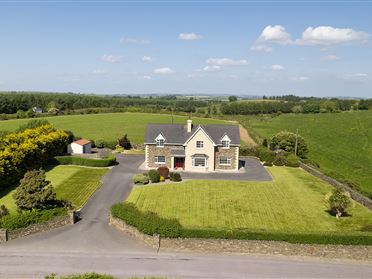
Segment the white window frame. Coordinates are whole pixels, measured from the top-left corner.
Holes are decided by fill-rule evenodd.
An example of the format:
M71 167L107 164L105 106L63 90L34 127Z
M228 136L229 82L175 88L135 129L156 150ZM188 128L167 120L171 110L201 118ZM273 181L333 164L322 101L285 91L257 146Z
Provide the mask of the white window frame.
M225 149L230 149L230 141L228 140L222 140L222 148Z
M196 141L196 148L199 149L204 149L204 141ZM199 143L199 147L198 145Z
M208 158L204 157L193 157L192 160L192 166L196 168L204 168L208 167ZM202 165L195 165L195 159L203 159L204 161L204 166Z
M165 156L159 155L161 156L155 156L154 159L155 164L163 165L166 164L166 160ZM164 159L164 161L159 161L159 157L163 157Z
M224 166L231 166L232 159L230 158L224 157L220 157L219 161L219 165ZM221 160L226 160L226 163L221 163Z
M163 148L164 146L165 140L163 139L157 139L156 142L156 147L158 147Z

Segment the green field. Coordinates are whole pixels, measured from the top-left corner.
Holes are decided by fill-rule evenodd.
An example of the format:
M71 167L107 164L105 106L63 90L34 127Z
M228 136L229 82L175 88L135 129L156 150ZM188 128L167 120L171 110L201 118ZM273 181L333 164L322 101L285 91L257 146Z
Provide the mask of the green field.
M163 114L135 113L108 113L106 114L97 114L75 115L48 117L44 118L58 128L59 128L73 131L75 135L89 139L101 139L109 141L113 141L126 134L127 134L132 143L143 143L145 131L147 123L172 123L172 116ZM26 123L31 119L18 119L12 120L0 121L0 130L14 131L21 125ZM193 122L196 124L222 124L227 122L219 120L193 117ZM174 123L186 124L187 116L173 116Z
M320 164L321 169L326 172L334 172L343 176L347 179L358 183L364 191L372 193L372 111L361 111L357 112L351 112L327 114L284 114L277 117L272 117L250 116L242 118L245 126L251 133L256 134L262 138L269 138L278 131L285 130L295 132L297 128L299 133L303 136L308 144L310 151L308 157Z
M89 198L97 189L100 185L100 178L107 172L108 168L89 168L74 166L56 166L48 171L46 174L47 179L50 180L59 199L70 200L75 208L79 208L83 206ZM16 206L13 197L12 197L15 190L14 186L13 188L7 189L0 192L0 205L3 204L12 212L16 212Z
M152 211L167 219L176 218L185 228L200 228L231 229L241 228L268 231L293 232L350 232L360 230L364 225L372 224L372 212L366 208L356 204L347 212L351 215L338 220L327 212L328 206L325 200L325 194L330 193L333 188L320 180L299 169L283 167L272 167L268 169L274 178L273 182L208 181L202 180L188 181L177 184L170 184L135 187L129 197L127 201L134 203L141 211Z

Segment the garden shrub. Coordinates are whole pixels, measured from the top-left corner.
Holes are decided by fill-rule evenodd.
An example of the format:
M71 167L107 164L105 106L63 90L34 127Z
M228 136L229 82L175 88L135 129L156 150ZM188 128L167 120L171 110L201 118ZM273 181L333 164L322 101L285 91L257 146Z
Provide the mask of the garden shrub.
M265 161L263 165L266 166L273 166L273 162L269 161L266 162Z
M281 154L277 154L273 161L273 165L278 166L283 166L287 164L287 160L285 156Z
M5 216L9 215L9 211L5 205L0 205L0 219Z
M120 278L116 277L110 275L94 273L93 271L93 273L89 273L77 274L65 276L58 276L57 278L56 274L47 275L45 278L46 279L86 279L118 279Z
M140 173L135 175L134 175L133 179L133 183L135 184L144 185L149 183L149 179L147 175Z
M276 134L272 137L270 142L270 146L273 150L277 150L279 149L283 150L287 152L293 153L295 152L296 138L297 138L297 155L300 157L305 158L308 152L308 148L303 137L300 136L290 132L284 131L283 131Z
M19 213L7 215L0 219L0 227L9 230L15 230L15 229L28 227L30 225L38 223L42 223L50 220L58 216L63 216L67 214L67 208L54 208L52 209L39 210L25 211Z
M118 145L122 147L126 150L128 150L132 148L131 142L130 141L127 136L127 134L125 134L122 138L118 139Z
M275 156L275 152L272 151L262 146L258 146L260 147L257 147L257 154L260 160L260 161L265 162L272 162L274 160Z
M204 238L227 239L256 240L264 240L285 241L291 243L320 244L349 245L372 245L372 234L365 232L356 232L334 233L329 232L321 233L282 232L270 231L258 231L246 229L230 229L226 230L220 229L194 229L182 227L177 219L165 219L152 212L142 212L132 203L125 202L113 205L111 211L112 216L122 220L129 225L135 227L141 232L148 235L158 234L162 237L166 237L175 238L179 237L184 238Z
M116 157L111 155L106 158L102 159L98 159L86 158L74 156L56 156L55 158L56 162L55 163L63 165L77 165L95 167L106 167L114 165L116 162Z
M169 176L169 168L165 166L162 166L157 169L157 170L161 177L162 175L164 178L168 178Z
M347 193L344 191L339 189L335 189L332 193L330 197L328 198L330 210L336 217L337 218L341 217L346 211L347 209L351 204L351 200Z
M117 142L118 141L104 141L103 147L108 148L114 150L116 148Z
M285 165L289 167L295 167L295 168L300 166L300 164L298 160L297 156L294 155L294 154L290 154L286 157L286 161Z
M149 178L152 183L158 183L160 180L160 175L157 170L150 170L148 173Z
M171 174L173 175L170 177L170 180L174 182L178 182L182 181L181 174L179 173L175 173L177 172Z
M105 146L105 141L102 139L96 139L94 142L95 147L98 148L104 148Z
M162 182L165 182L165 178L164 177L160 175L160 180L158 181Z
M258 153L256 148L254 147L240 147L239 150L239 155L242 156L253 156L258 157Z

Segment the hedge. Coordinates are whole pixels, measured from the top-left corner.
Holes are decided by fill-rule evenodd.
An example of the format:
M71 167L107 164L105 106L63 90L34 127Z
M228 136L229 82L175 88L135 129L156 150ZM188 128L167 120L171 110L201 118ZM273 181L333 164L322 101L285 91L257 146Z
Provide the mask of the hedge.
M132 203L125 202L125 203L116 204L112 206L111 211L112 216L122 220L129 225L136 227L141 232L149 235L158 234L163 237L175 238L179 237L188 238L208 238L229 239L252 240L268 240L283 241L291 243L316 244L351 245L372 245L372 234L368 232L360 232L338 233L325 232L313 233L262 231L258 231L243 229L224 230L214 229L193 229L185 228L175 219L167 219L160 217L155 213L151 212L142 212Z
M116 162L116 158L113 156L107 157L109 158L99 159L86 158L74 156L58 156L54 157L56 161L55 163L63 165L77 165L95 167L106 167L114 165Z
M30 225L38 223L42 223L50 220L58 216L63 216L67 214L67 208L55 208L51 209L26 211L19 213L3 216L0 220L0 227L9 230L15 230L15 229L28 227Z

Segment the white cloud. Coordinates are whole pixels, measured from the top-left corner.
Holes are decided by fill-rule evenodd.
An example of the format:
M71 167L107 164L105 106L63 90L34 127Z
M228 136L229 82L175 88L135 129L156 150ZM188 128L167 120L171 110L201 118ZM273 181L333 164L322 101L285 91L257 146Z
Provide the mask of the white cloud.
M286 68L281 65L277 64L273 64L271 67L272 70L279 71L286 70L284 69Z
M253 45L250 49L251 51L264 52L269 53L273 51L272 47L267 46L262 44L263 45Z
M142 61L147 62L148 62L152 61L152 57L148 56L143 56L142 59Z
M248 64L248 61L244 59L240 60L235 60L228 58L210 58L205 62L209 65L226 66L231 66L244 65Z
M180 40L184 40L191 41L202 39L202 36L194 33L180 33L178 37Z
M103 75L107 74L107 71L105 70L99 69L95 69L97 70L93 70L93 74L99 75Z
M151 76L145 75L143 76L141 76L140 79L146 80L150 80L153 78Z
M147 44L150 42L147 40L136 38L132 38L124 37L120 39L120 43L125 44Z
M173 72L175 71L168 67L161 67L163 68L158 68L154 69L153 73L154 72L156 74L161 74L163 75L175 73Z
M117 56L105 54L105 55L102 56L101 59L103 61L111 63L120 63L122 61L123 57L124 56Z
M264 28L256 43L259 45L268 42L276 43L281 44L288 44L292 42L291 37L291 35L287 32L286 31L284 27L280 25L277 25L273 26L269 25Z
M310 45L321 45L325 46L329 45L349 43L366 40L371 36L367 33L362 31L356 31L350 28L336 28L329 26L319 26L317 27L308 27L302 34L302 38L295 41L299 44Z
M352 74L344 75L343 79L344 78L346 80L361 82L363 82L371 79L368 74L364 73L356 73Z
M309 77L303 76L299 76L297 77L293 77L292 80L302 82L309 80Z
M329 55L327 56L321 57L321 60L324 61L333 61L340 60L340 57L339 57L335 55Z
M357 73L353 75L356 77L365 77L369 76L365 73Z
M215 72L223 70L221 68L221 66L215 65L208 65L206 66L200 70L198 71L211 72Z

